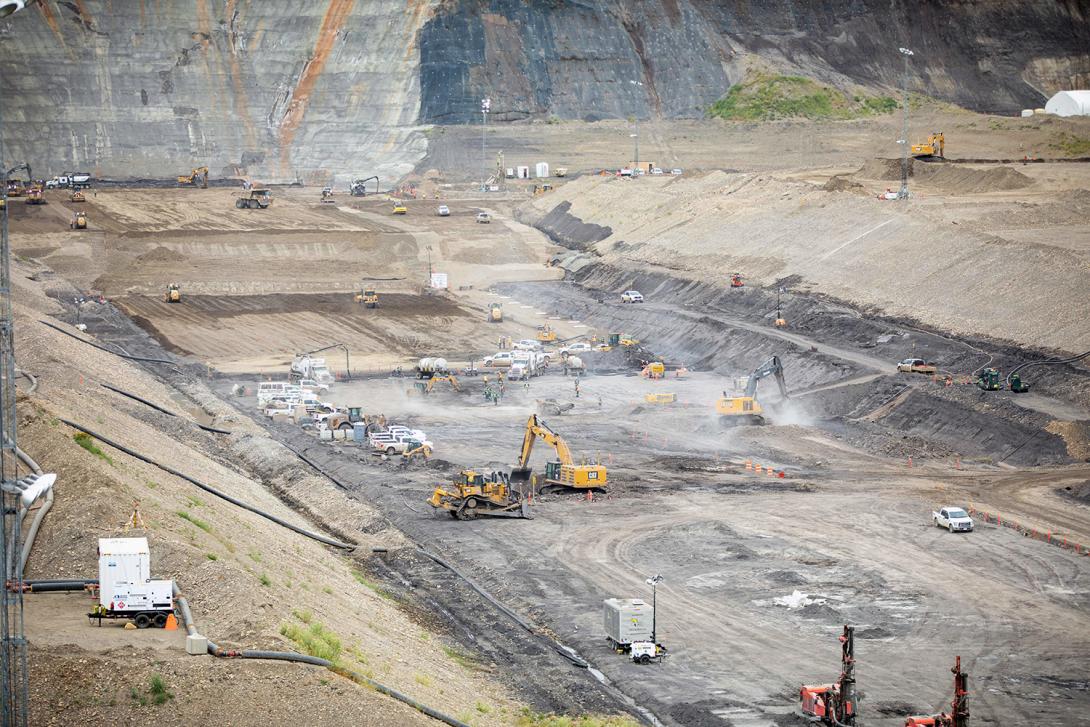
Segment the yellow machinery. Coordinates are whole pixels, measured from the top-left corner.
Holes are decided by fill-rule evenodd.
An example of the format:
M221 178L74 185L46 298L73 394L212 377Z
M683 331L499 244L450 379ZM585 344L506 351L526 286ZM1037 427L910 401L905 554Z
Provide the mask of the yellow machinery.
M726 425L743 424L764 424L763 409L756 397L757 384L763 378L770 375L775 375L782 396L786 399L788 395L782 366L778 357L773 356L753 372L749 377L743 394L738 396L724 395L717 400L716 407L721 423Z
M378 295L376 291L372 289L366 289L355 295L355 302L364 305L368 308L377 308L379 301Z
M8 186L7 197L11 198L24 196L25 190L22 181L17 179L8 180Z
M26 203L32 205L41 205L46 203L44 197L42 188L35 185L27 189Z
M185 186L199 186L206 189L208 186L208 178L209 170L207 166L203 166L198 168L194 168L189 175L179 175L177 178L177 184Z
M503 321L503 315L502 304L494 302L489 304L488 321L494 323L499 323Z
M653 379L660 379L664 377L665 373L665 363L656 361L656 362L647 363L641 372L642 377Z
M424 443L406 450L402 455L404 461L410 461L415 457L425 461L429 460L432 454L432 447Z
M911 154L916 157L922 157L937 156L944 159L944 135L941 131L930 134L926 143L911 145Z
M450 384L453 391L457 392L461 392L461 387L457 379L453 374L448 373L446 374L433 374L426 382L422 381L414 382L415 390L422 394L431 394L437 383L446 382ZM413 393L413 389L409 389L409 393Z
M392 214L397 215L407 215L407 208L403 203L398 203L393 207Z
M533 413L527 421L523 443L516 469L512 470L510 477L512 481L531 481L534 489L542 493L551 488L565 488L583 491L596 489L603 490L607 487L607 469L601 464L575 464L570 449L565 441ZM534 445L538 437L554 448L558 460L546 463L544 476L533 474L531 478L530 457Z
M544 343L556 342L558 337L556 331L551 328L548 324L545 324L537 327L536 341L537 340Z
M181 302L181 295L179 286L175 283L170 283L164 295L165 302L172 303L177 303Z
M646 402L650 404L672 404L677 402L677 397L676 393L649 393L644 396Z
M70 202L78 203L86 201L86 197L82 191L77 189L71 192L70 197Z
M513 495L508 480L500 473L493 473L490 477L469 469L459 473L450 484L437 486L428 502L434 508L448 511L452 517L461 520L470 520L480 516L523 518L531 518L525 503Z
M271 204L272 200L270 190L264 189L252 189L249 196L237 198L235 204L236 208L243 209L267 209Z
M73 219L70 223L70 229L77 230L83 230L87 229L88 223L86 213L78 211Z

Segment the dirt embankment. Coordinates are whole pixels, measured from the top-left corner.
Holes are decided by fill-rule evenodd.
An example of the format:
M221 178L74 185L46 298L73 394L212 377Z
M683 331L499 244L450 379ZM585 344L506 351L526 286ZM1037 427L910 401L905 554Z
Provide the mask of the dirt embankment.
M787 181L766 175L714 173L670 178L625 179L584 177L521 207L523 220L538 226L565 203L564 214L585 223L611 228L612 234L587 249L595 260L623 270L659 271L678 278L726 286L728 273L741 272L749 285L767 285L797 275L799 290L826 295L892 316L908 318L954 333L981 335L1047 349L1082 352L1090 347L1090 324L1081 313L1090 267L1090 253L1056 244L1019 242L975 229L973 222L943 219L946 210L934 206L935 195L894 204L847 192L828 192L808 183ZM941 172L951 182L969 186L983 184L974 170ZM1018 171L996 171L1000 184L1022 184ZM1042 201L1055 202L1054 194L1039 189ZM955 178L967 173L969 182Z

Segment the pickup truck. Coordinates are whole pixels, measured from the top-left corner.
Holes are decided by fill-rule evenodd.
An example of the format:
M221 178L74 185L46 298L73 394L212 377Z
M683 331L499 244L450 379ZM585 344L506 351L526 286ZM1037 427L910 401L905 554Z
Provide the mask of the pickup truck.
M577 355L590 352L595 349L588 343L584 342L576 342L560 349L560 355Z
M390 439L379 437L373 437L371 440L371 446L376 453L382 453L387 455L402 454L424 445L431 447L431 443L425 440L406 436L398 436Z
M497 353L484 359L482 364L486 367L508 367L512 365L513 361L513 354L510 352L497 352Z
M938 527L943 527L949 530L949 532L971 532L974 528L974 522L964 509L957 507L944 507L939 510L932 513L933 517L933 524Z
M923 359L915 358L910 358L904 360L897 364L897 371L906 373L935 374L938 368L933 364L926 363Z

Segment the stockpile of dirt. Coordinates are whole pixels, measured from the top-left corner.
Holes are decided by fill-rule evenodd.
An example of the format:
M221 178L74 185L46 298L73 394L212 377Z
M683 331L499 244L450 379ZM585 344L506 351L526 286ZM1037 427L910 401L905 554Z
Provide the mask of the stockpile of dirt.
M1033 183L1029 177L1010 167L1000 166L983 169L967 167L962 165L951 166L947 165L934 166L930 165L918 165L915 176L919 180L952 193L978 193L1015 190L1027 187Z
M842 175L835 175L828 180L822 187L823 191L832 192L849 191L863 189L863 185L848 178Z
M875 158L869 160L857 171L855 176L865 179L880 180L900 180L902 171L902 159ZM914 176L914 159L908 159L908 176Z
M184 262L188 259L183 255L171 249L161 246L156 247L138 256L135 260L136 263L146 264L149 263L167 263Z

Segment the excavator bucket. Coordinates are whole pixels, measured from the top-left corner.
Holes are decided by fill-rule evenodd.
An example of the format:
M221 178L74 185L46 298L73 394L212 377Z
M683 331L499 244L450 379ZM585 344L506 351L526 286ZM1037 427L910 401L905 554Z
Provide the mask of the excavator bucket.
M532 468L526 467L528 468L520 468L512 469L509 476L510 481L515 482L528 482L531 478L532 472Z

